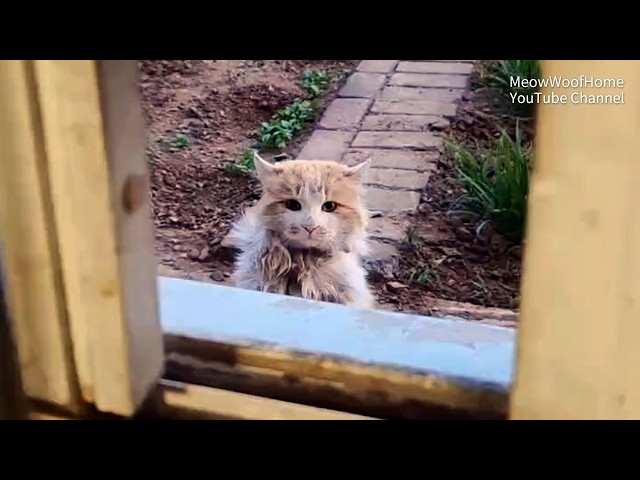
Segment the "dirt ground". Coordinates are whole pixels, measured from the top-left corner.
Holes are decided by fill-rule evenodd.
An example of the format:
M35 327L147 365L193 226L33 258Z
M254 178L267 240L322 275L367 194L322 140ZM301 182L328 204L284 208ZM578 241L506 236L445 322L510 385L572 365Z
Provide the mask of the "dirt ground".
M148 132L148 155L151 170L152 200L156 231L156 248L161 274L201 280L223 281L231 273L232 259L218 254L218 249L232 222L243 208L256 202L259 194L258 182L241 174L224 171L224 165L239 158L246 149L257 147L257 134L261 123L269 120L274 113L303 95L299 80L306 69L351 72L358 63L354 61L309 60L304 61L197 60L178 61L141 61L141 85ZM311 121L302 134L285 149L284 153L294 158L314 128ZM346 77L331 86L326 95L316 101L318 118ZM260 151L268 159L283 152Z
M438 299L472 303L476 305L516 310L519 306L520 294L522 245L511 243L487 227L478 232L479 220L449 213L452 205L464 192L457 181L455 167L445 153L440 158L437 170L422 193L418 213L413 216L413 222L402 250L398 279L410 288L395 289L379 285L380 301L394 304L398 310L429 314L437 307ZM490 92L478 85L477 68L472 79L471 91L465 93L458 107L456 115L446 133L451 138L464 142L476 140L485 145L498 136L503 128L513 136L515 129L515 118L506 111ZM533 133L531 129L532 121L521 125L526 139L531 140ZM423 273L420 284L416 284L416 273Z
M306 61L191 60L185 61L142 61L142 89L149 136L148 153L152 179L152 200L156 230L156 248L161 274L198 280L221 282L230 276L233 258L220 245L232 222L244 207L254 204L259 194L258 182L250 177L225 171L224 164L237 159L246 149L257 146L257 132L261 123L302 95L300 79L304 69L353 71L358 61ZM468 219L449 216L450 203L461 194L450 160L444 154L423 195L405 246L396 279L409 287L397 289L384 282L374 284L378 299L386 309L435 315L442 300L468 302L486 307L517 308L519 301L521 246L511 244L486 228L480 236L475 233L477 225ZM448 133L458 138L487 140L496 136L501 125L511 129L513 121L480 91L471 91L464 96ZM313 121L284 152L294 158L313 129ZM318 101L317 120L334 95L346 77L335 85ZM417 267L429 272L418 285L410 280ZM283 152L261 152L267 159Z

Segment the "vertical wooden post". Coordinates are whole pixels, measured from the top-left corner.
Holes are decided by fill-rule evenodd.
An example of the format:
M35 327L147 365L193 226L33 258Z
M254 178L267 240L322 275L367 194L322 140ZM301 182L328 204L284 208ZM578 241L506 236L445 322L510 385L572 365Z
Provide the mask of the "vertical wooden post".
M141 109L136 61L106 62L99 69L96 61L35 60L35 76L44 131L55 223L59 238L60 256L78 375L83 396L93 402L100 410L120 414L132 414L160 376L163 366L162 334L157 316L156 267L153 251L153 225L149 212L144 127Z
M0 62L0 234L2 238L0 245L6 277L7 302L11 313L25 391L29 397L45 401L76 411L81 406L66 313L64 304L65 300L58 254L58 248L49 189L45 146L35 86L33 66L30 61L12 60Z
M546 61L543 66L544 77L561 76L568 79L578 79L583 75L597 79L623 79L624 88L585 88L553 89L558 93L595 95L624 93L625 104L572 104L540 105L538 124L535 170L530 191L527 248L525 254L521 322L519 328L517 375L512 401L511 417L515 419L640 419L640 244L640 217L637 211L640 198L640 61Z
M17 343L28 395L78 411L83 405L92 404L102 411L124 415L132 415L162 374L163 362L162 332L158 319L156 291L156 265L153 252L153 227L149 204L144 131L136 61L79 61L43 60L0 62L0 226L7 266L10 305L15 315Z
M146 150L146 134L142 105L138 65L136 61L124 60L98 61L98 73L105 138L109 160L109 168L111 191L111 208L115 215L116 236L124 311L128 337L133 399L143 399L150 386L158 380L164 365L163 337L159 321L157 290L157 263L154 252L155 235L150 204L150 186Z

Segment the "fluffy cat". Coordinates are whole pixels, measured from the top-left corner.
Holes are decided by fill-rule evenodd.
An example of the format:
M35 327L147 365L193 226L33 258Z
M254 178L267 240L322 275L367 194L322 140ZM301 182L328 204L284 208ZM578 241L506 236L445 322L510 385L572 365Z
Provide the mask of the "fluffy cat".
M232 234L236 239L241 252L237 258L232 278L236 287L297 296L309 299L325 301L361 308L372 308L374 301L367 284L366 275L361 262L367 251L366 234L367 212L363 204L363 180L369 165L369 159L354 167L349 167L330 161L292 160L274 164L268 163L255 153L254 159L257 175L263 186L263 194L257 204L246 212L232 228Z

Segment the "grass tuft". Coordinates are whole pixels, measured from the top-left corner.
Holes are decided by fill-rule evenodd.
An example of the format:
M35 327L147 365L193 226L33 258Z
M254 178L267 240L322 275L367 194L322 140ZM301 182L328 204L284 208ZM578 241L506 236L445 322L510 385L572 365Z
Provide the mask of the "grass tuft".
M227 163L224 168L226 172L232 173L236 173L246 175L250 174L254 171L255 167L254 162L254 153L250 150L246 150L241 156L238 160L232 163Z
M493 71L489 72L488 77L488 81L501 90L507 97L511 93L529 95L537 91L537 87L524 86L516 87L511 87L511 78L519 78L528 80L541 78L541 64L539 60L500 60L494 64Z
M504 131L492 147L484 149L479 146L470 149L456 142L448 142L447 149L455 163L460 181L466 193L451 211L460 213L464 212L476 214L482 222L481 226L490 223L497 232L514 241L521 241L524 235L532 153L531 146L524 144L519 126L516 126L516 134L514 140Z
M511 96L514 93L516 98L520 95L528 96L537 92L539 88L526 85L512 86L511 79L519 78L528 80L535 79L540 79L542 75L540 60L499 60L497 61L487 61L481 71L482 82L487 86L496 90L502 103L508 105L509 110L518 117L531 118L535 115L536 103L514 103Z

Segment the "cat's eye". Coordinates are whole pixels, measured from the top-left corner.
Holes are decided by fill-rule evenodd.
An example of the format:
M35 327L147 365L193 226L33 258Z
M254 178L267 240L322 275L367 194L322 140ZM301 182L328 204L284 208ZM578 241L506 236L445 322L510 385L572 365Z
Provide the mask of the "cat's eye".
M294 211L298 211L301 210L301 205L299 201L292 199L290 199L285 201L285 205L287 209Z
M335 202L331 201L326 201L322 206L322 210L326 212L332 212L336 209L337 205Z

